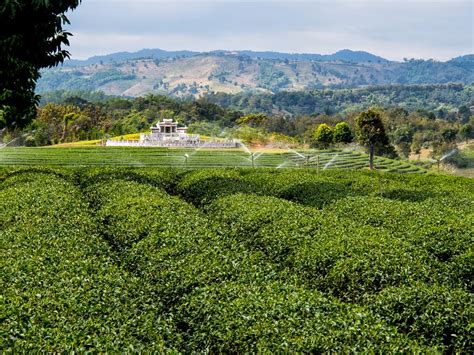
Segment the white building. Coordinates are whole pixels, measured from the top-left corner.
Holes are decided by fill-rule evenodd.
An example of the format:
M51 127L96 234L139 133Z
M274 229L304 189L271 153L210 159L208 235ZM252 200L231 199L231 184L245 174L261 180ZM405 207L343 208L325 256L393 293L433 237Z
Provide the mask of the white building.
M151 134L140 134L140 142L153 142L157 144L166 143L178 142L185 143L191 145L195 145L199 144L200 140L200 135L189 135L187 132L188 127L178 127L178 123L173 121L173 119L163 119L163 121L158 123L154 126L151 127Z
M162 119L164 120L151 127L151 134L140 134L140 140L106 140L106 146L129 146L152 147L173 147L196 148L200 147L217 148L234 148L238 146L238 143L233 140L221 140L201 141L200 136L198 135L191 135L187 133L188 127L178 127L178 123L173 121L173 119Z

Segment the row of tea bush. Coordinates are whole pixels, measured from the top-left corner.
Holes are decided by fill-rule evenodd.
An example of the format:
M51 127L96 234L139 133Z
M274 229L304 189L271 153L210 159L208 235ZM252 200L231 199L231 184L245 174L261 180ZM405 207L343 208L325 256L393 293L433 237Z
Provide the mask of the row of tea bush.
M334 171L323 175L308 171L214 170L99 168L76 169L40 168L0 169L0 235L2 239L2 304L2 349L17 351L143 351L278 352L282 351L329 352L471 352L473 340L469 325L472 319L472 216L473 186L471 180L435 176L411 177Z

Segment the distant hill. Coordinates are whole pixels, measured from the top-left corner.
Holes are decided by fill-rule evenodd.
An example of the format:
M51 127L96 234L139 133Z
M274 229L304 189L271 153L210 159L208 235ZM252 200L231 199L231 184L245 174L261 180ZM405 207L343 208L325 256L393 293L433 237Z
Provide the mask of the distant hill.
M237 51L233 52L225 51L215 51L210 53L217 54L230 54L247 56L254 59L267 59L280 60L303 61L341 61L357 63L371 62L378 63L389 63L387 59L377 56L367 52L359 51L354 51L347 49L345 49L329 55L314 54L296 53L286 53L266 51L262 52L256 51Z
M264 59L287 60L310 61L333 61L338 60L352 62L374 62L385 63L389 62L388 60L370 53L361 51L353 51L348 49L344 49L329 55L314 54L294 53L286 53L267 51L252 51L248 50L238 51L233 51L217 50L209 52L199 52L183 50L179 51L168 51L160 49L144 49L134 52L120 52L99 56L94 56L84 60L69 60L64 63L65 66L79 66L103 63L108 63L113 62L120 63L129 60L142 59L146 58L151 59L160 59L169 58L188 57L198 55L212 54L219 55L236 55L247 56L255 59L259 58Z
M454 62L463 63L469 62L474 63L474 54L467 54L469 55L465 55L454 58L450 60L450 62Z
M293 54L273 52L235 51L215 51L208 53L200 53L188 51L179 51L171 52L158 49L146 49L132 53L125 52L93 57L85 61L70 61L64 66L43 71L37 87L39 93L60 89L69 90L99 90L111 95L140 96L149 93L156 93L179 97L198 96L215 92L220 92L233 94L244 92L266 92L270 93L328 88L353 88L378 85L397 84L442 84L454 82L467 84L474 83L474 62L471 55L455 58L446 62L413 59L403 62L393 62L366 52L342 50L331 55L305 54Z
M80 66L104 63L108 63L115 62L120 63L129 60L148 58L154 59L171 58L190 56L199 54L199 52L187 51L188 50L176 51L168 51L160 49L144 49L134 52L118 52L106 55L96 56L91 57L85 60L71 60L65 61L64 66Z

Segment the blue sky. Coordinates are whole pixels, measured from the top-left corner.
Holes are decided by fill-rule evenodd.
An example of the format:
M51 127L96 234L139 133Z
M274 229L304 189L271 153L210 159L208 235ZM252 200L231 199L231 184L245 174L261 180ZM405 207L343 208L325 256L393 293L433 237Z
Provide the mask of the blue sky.
M170 50L186 49L199 51L245 49L328 54L344 48L367 51L394 60L401 60L405 57L444 60L460 55L474 52L474 1L470 0L299 0L294 1L272 0L127 0L83 0L82 4L68 15L72 23L69 29L73 34L70 50L73 58L78 59L120 51L134 51L144 48L158 48Z

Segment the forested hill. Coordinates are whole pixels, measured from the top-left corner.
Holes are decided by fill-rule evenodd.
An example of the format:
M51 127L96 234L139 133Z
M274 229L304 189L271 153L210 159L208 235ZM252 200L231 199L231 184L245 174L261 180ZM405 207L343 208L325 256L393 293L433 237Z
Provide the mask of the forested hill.
M402 62L392 62L365 52L341 51L329 56L264 52L223 52L197 53L184 51L171 53L162 51L161 56L152 50L145 50L139 54L121 53L114 56L96 57L84 62L69 63L61 67L43 71L42 76L37 85L37 92L42 93L59 89L70 90L100 90L107 94L133 97L154 93L182 97L199 96L215 92L232 94L243 93L276 93L284 91L296 91L329 88L354 88L372 85L403 84L431 84L460 83L469 84L474 82L474 59L472 55L462 56L446 62L441 62L430 60L409 60ZM143 58L136 58L140 54Z
M338 60L356 62L381 62L385 63L390 61L386 59L364 51L355 51L347 49L340 50L335 53L326 55L305 53L286 53L270 51L253 51L249 50L237 51L231 51L219 50L208 52L198 52L185 50L177 51L168 51L160 49L144 49L134 52L118 52L106 55L94 56L84 60L70 60L65 62L64 65L69 66L80 66L103 63L108 63L113 62L118 63L126 61L146 58L151 59L160 59L184 57L188 57L207 54L216 55L224 55L229 54L234 55L245 56L256 59L297 60L324 61L336 61Z

